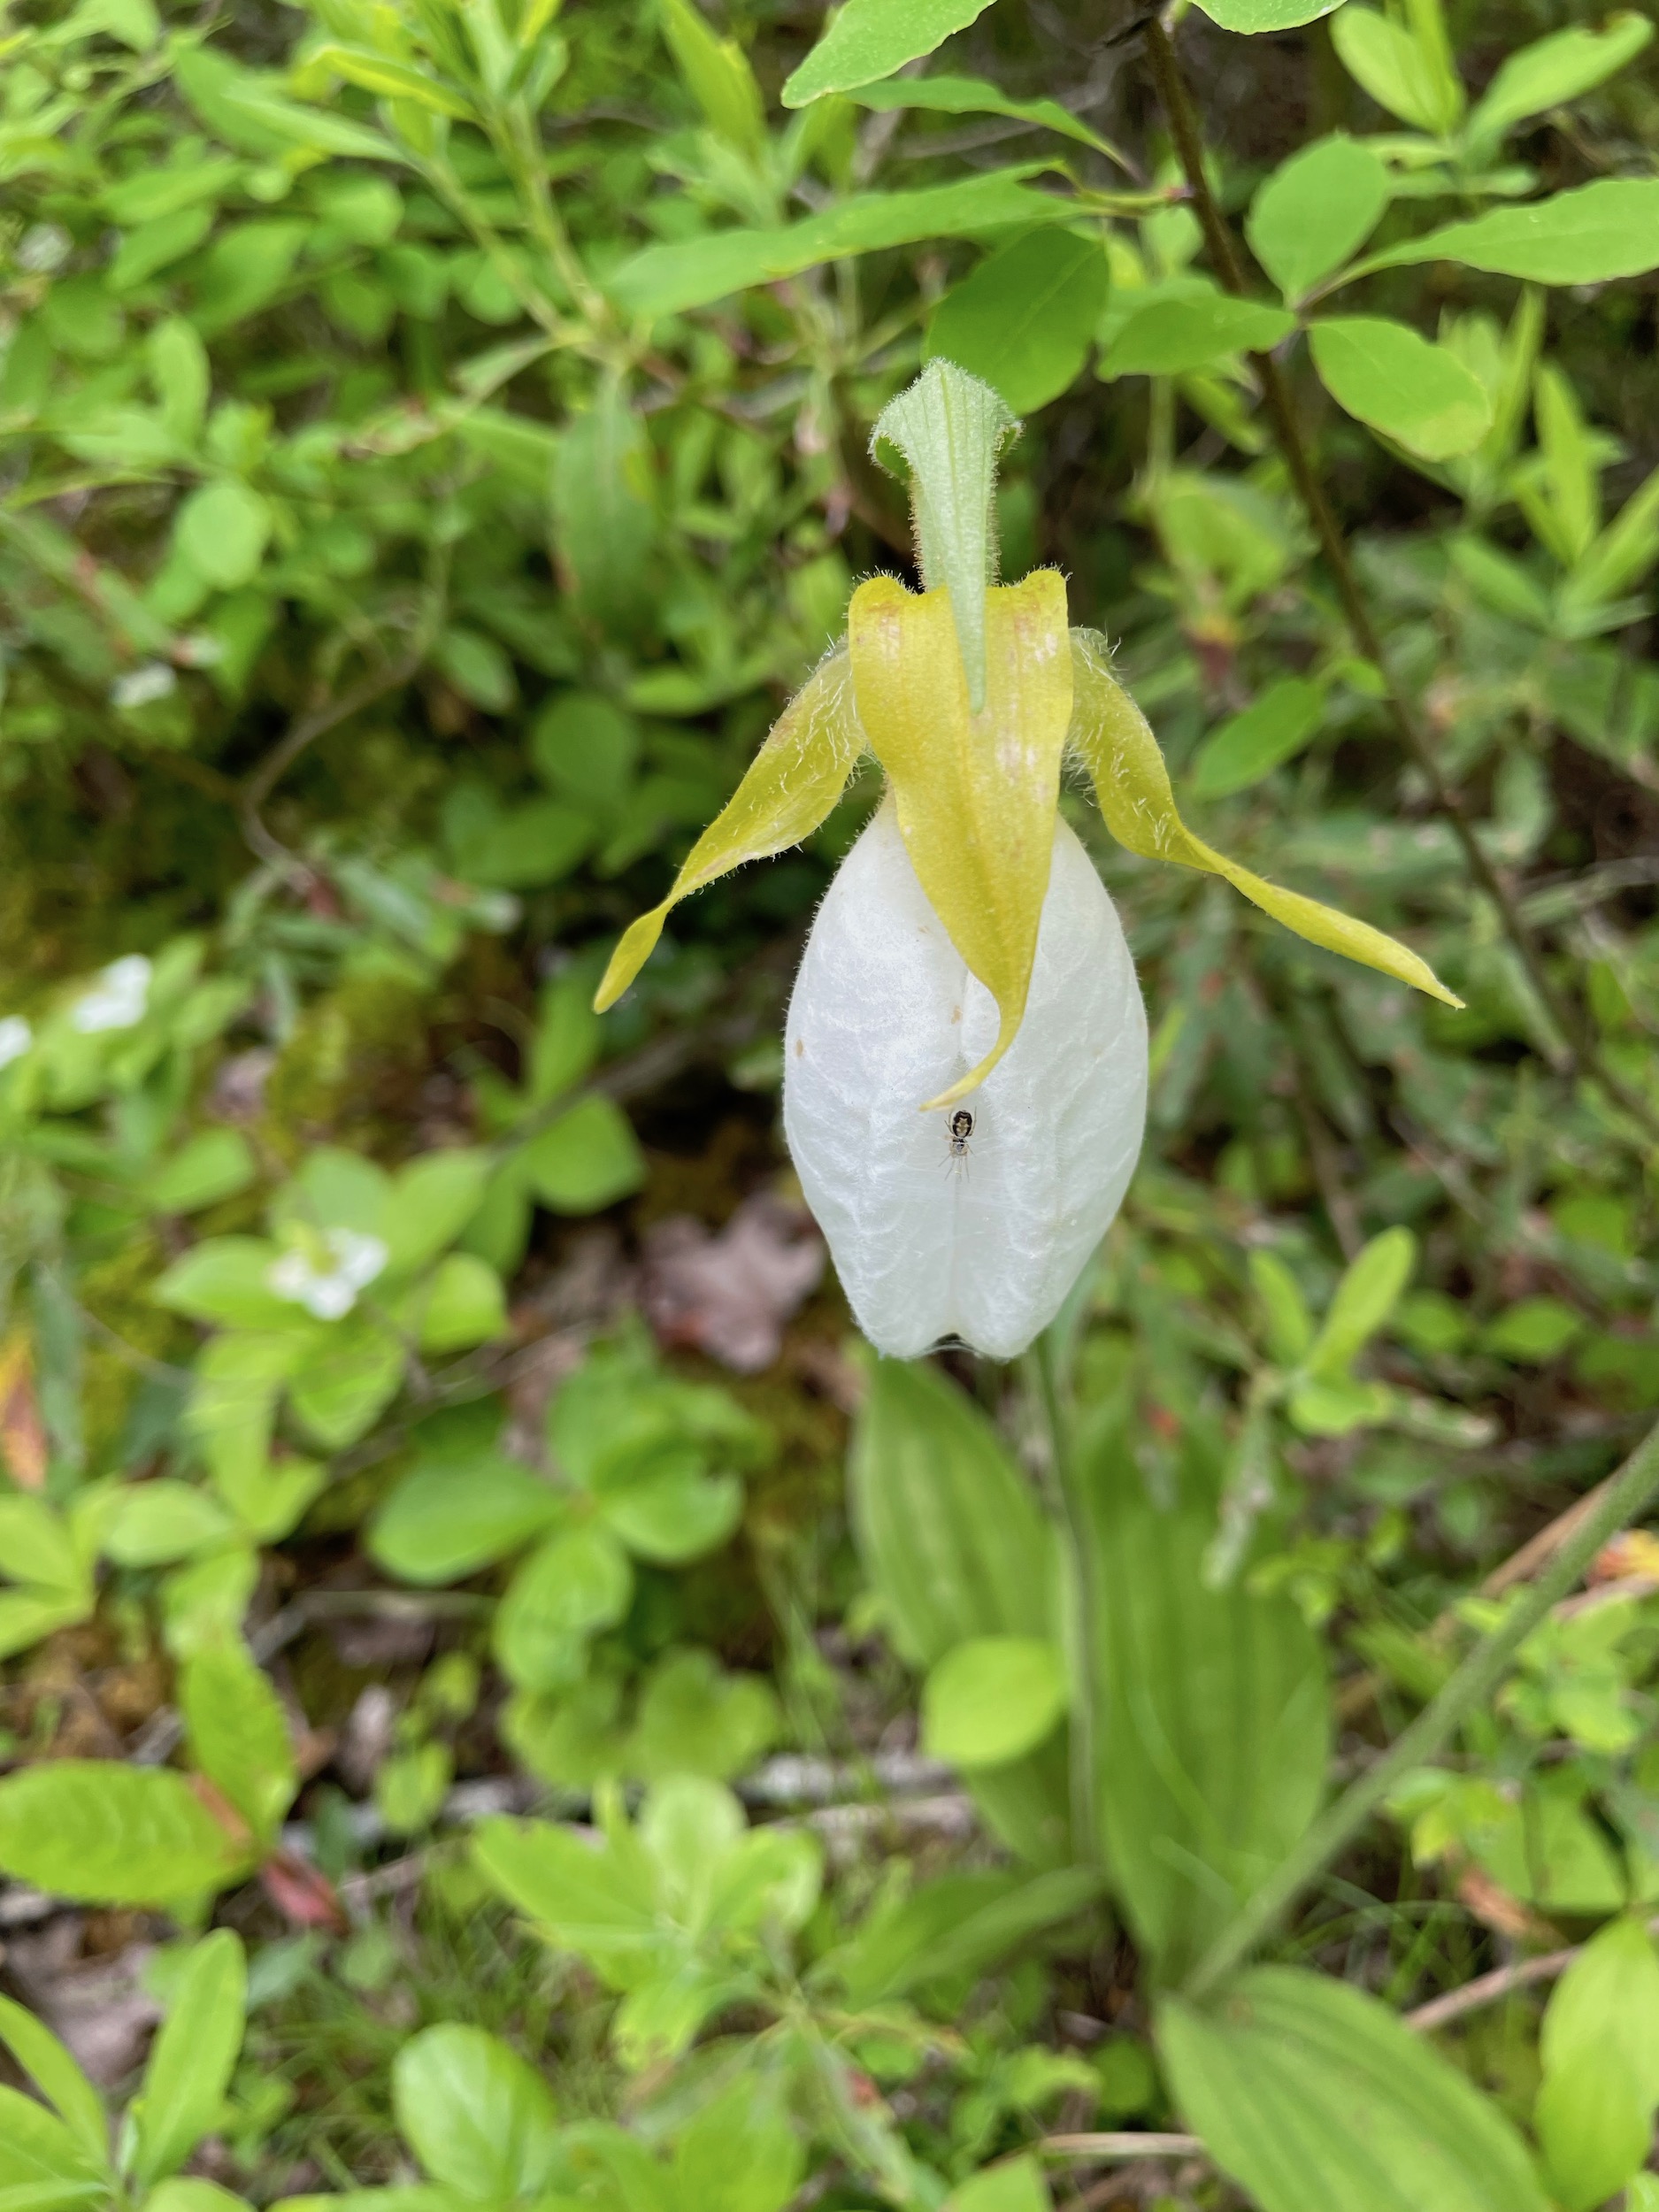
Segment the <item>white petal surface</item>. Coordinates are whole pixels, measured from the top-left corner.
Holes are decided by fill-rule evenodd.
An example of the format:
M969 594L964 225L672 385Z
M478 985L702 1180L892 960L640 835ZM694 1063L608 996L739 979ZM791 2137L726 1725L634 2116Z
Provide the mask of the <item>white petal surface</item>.
M1050 1320L1118 1208L1140 1153L1146 1109L1148 1032L1132 960L1110 897L1073 832L1058 821L1026 1017L1009 1053L964 1103L975 1117L965 1158L952 1158L947 1113L917 1110L986 1056L998 1031L996 1005L953 948L910 864L890 799L883 804L839 871L815 919L792 999L786 1029L785 1130L795 1164L863 1331L880 1352L906 1358L953 1338L998 1359L1013 1356Z

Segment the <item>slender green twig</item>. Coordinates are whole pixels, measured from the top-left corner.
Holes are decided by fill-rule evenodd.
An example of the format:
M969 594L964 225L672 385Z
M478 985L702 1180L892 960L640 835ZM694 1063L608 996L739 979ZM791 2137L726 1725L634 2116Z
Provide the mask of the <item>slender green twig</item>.
M1187 1985L1187 1994L1202 1996L1225 1979L1274 1928L1302 1891L1347 1847L1409 1771L1435 1757L1463 1720L1487 1701L1505 1674L1519 1647L1582 1577L1600 1549L1615 1533L1640 1517L1659 1489L1659 1429L1658 1424L1601 1492L1594 1511L1587 1514L1499 1626L1470 1654L1432 1701L1381 1758L1319 1817L1199 1962Z
M1282 367L1271 354L1251 354L1275 440L1325 559L1357 649L1380 673L1400 744L1428 787L1435 809L1452 828L1473 879L1494 904L1538 999L1564 1041L1573 1071L1589 1079L1653 1141L1659 1141L1659 1115L1607 1065L1584 1013L1554 982L1514 893L1489 857L1460 798L1443 773L1412 703L1394 671L1308 446L1302 437ZM1221 284L1231 295L1248 296L1249 288L1237 248L1209 180L1196 108L1163 16L1153 14L1144 23L1146 51L1209 254Z

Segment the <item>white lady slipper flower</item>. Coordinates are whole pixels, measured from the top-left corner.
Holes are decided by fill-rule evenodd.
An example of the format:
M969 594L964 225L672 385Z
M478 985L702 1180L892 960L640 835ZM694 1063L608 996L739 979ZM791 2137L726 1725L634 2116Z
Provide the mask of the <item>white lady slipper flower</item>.
M31 1024L24 1018L18 1015L0 1018L0 1071L27 1054L32 1046L34 1034Z
M861 1325L879 1351L910 1357L949 1337L1003 1359L1025 1348L1054 1316L1119 1206L1141 1144L1147 1076L1146 1018L1112 902L1057 809L1063 757L1087 772L1110 833L1132 851L1219 875L1296 933L1458 1005L1423 961L1379 931L1254 875L1195 838L1179 819L1156 739L1110 672L1109 647L1096 633L1068 630L1064 578L1042 570L1008 588L988 585L995 455L1018 426L990 388L937 359L879 419L872 449L895 445L908 465L926 590L914 595L887 575L860 584L849 605L849 634L786 710L726 809L694 846L667 898L624 933L595 996L601 1010L621 995L649 957L673 903L738 865L797 844L824 821L866 749L887 773L888 795L839 872L813 926L788 1013L783 1119L793 1158Z
M359 1293L378 1278L389 1259L388 1246L379 1237L345 1228L331 1228L320 1233L321 1254L299 1245L281 1255L266 1271L267 1285L279 1297L304 1308L315 1317L330 1322L342 1318L355 1308Z
M84 1034L109 1032L134 1027L145 1016L153 964L141 954L119 958L102 971L93 988L74 1003L70 1014L72 1027Z

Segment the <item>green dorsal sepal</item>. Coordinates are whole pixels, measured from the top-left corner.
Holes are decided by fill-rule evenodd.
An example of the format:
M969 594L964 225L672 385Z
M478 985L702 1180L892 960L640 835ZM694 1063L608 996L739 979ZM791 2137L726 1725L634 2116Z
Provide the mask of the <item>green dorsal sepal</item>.
M930 361L918 378L883 410L872 431L871 452L882 466L892 466L880 449L889 445L903 458L911 498L918 558L926 588L948 589L971 705L976 714L984 709L986 691L985 592L996 580L996 547L993 505L999 456L1022 427L994 388L942 357Z

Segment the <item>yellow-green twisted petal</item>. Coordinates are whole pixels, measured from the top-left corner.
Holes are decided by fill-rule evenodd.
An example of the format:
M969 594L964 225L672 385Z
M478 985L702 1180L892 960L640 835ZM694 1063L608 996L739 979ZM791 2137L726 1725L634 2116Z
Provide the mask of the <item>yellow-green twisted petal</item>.
M875 577L859 587L849 608L849 641L859 722L892 787L906 850L933 911L969 969L993 995L1000 1014L999 1033L992 1051L959 1082L922 1108L928 1111L953 1103L979 1085L1009 1048L1023 1018L1052 856L1061 759L1071 709L1072 678L1064 579L1055 571L1039 571L1015 586L991 588L984 594L985 705L972 711L949 592L943 588L913 595L890 576Z
M843 646L825 660L777 722L725 809L696 841L664 902L632 923L616 947L595 998L595 1010L603 1011L626 990L655 949L667 916L676 902L744 863L774 855L799 842L821 825L841 796L864 743L854 709L849 652Z
M1105 824L1118 841L1138 855L1218 874L1279 922L1310 941L1406 983L1455 1008L1464 1003L1441 983L1425 962L1386 933L1314 900L1270 883L1194 837L1179 816L1161 750L1143 715L1110 673L1109 647L1097 633L1075 629L1071 634L1075 708L1068 743L1092 778Z

